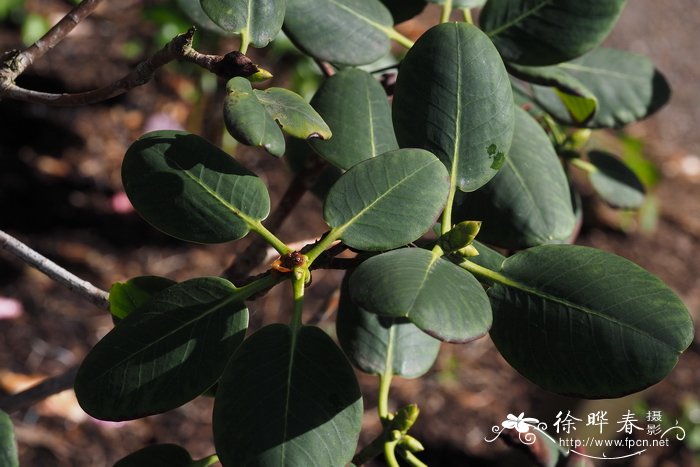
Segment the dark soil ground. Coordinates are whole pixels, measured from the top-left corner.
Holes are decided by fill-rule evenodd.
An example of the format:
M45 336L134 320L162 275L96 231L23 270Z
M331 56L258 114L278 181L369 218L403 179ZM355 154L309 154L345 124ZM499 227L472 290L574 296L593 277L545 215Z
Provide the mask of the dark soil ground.
M110 102L82 108L59 109L9 101L0 102L0 228L101 288L137 275L161 275L177 280L222 273L246 247L246 241L216 246L187 245L154 231L134 213L122 209L120 165L126 147L149 127L175 125L216 137L220 130L218 101L196 91L197 80L173 67L163 70L154 81ZM634 221L604 206L582 186L587 216L577 243L598 247L629 258L660 277L682 297L697 322L700 311L700 263L696 260L700 239L700 134L696 130L700 117L698 42L700 7L694 0L663 2L632 0L607 44L648 55L666 75L675 93L669 106L651 118L625 130L627 135L642 142L645 154L657 165L663 178L652 194L658 199L658 222L654 231L645 233ZM528 458L499 442L490 445L483 440L509 414L524 413L552 424L558 411L583 414L606 409L612 415L646 406L662 412L669 423L690 418L688 427L700 430L700 356L697 339L668 378L642 393L610 401L582 401L554 396L529 383L504 362L487 337L465 346L445 345L433 370L420 380L397 379L392 393L396 406L417 401L422 411L414 433L428 448L422 457L431 466L526 465ZM201 398L167 414L120 424L99 423L85 417L68 392L65 398L13 413L22 466L104 466L150 443L179 443L197 458L211 454L211 399ZM0 320L0 391L16 391L23 375L57 375L77 365L91 347L112 327L110 317L4 252L0 254L0 297L15 299L22 303L25 314L13 320ZM142 0L107 2L54 51L45 57L22 78L24 86L47 91L79 91L105 84L125 74L137 61L124 57L124 45L135 38L147 45L155 27L140 21ZM342 276L334 271L315 274L306 318L333 332L335 290ZM283 226L280 237L289 242L311 239L324 232L318 200L308 194ZM700 454L687 439L624 461L602 461L599 465L694 466ZM292 176L284 164L254 151L236 149L237 158L265 179L275 204ZM250 304L253 327L288 319L288 291L284 288ZM379 429L375 408L376 378L359 376L366 397L365 440ZM57 19L68 5L60 0L30 0L27 7ZM0 51L21 46L16 25L7 22L0 29ZM256 57L264 67L286 80L283 65L267 54ZM617 151L622 147L610 134L598 136L595 143ZM235 48L234 42L223 42L219 53ZM404 26L408 32L421 29L421 22Z

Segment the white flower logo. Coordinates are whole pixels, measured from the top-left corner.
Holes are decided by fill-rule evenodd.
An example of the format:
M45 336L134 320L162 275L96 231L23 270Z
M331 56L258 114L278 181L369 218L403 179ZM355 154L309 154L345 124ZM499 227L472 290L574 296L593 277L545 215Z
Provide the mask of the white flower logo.
M512 414L508 414L506 420L502 422L502 426L507 429L514 429L521 433L528 433L531 425L535 425L539 423L539 420L534 418L524 418L524 411L518 417Z

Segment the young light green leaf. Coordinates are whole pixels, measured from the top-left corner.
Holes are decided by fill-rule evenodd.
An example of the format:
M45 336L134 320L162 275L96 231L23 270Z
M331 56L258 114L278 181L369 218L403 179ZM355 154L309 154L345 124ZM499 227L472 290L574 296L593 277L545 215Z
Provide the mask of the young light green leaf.
M301 49L315 58L343 65L360 65L372 63L387 54L390 46L389 31L393 31L393 18L385 6L378 0L288 0L284 25L284 30L292 41Z
M584 124L594 116L598 107L598 101L594 94L577 79L559 66L529 67L512 64L506 66L514 76L531 83L552 87L573 120L580 124Z
M172 444L158 444L148 446L132 453L121 459L114 464L114 467L190 467L193 461L188 451L180 446Z
M361 162L343 174L331 188L324 203L324 219L348 246L364 250L387 250L407 244L417 239L429 230L444 207L449 190L448 175L444 167L435 156L426 151L418 149L399 149Z
M662 74L657 70L649 59L643 56L628 52L605 48L599 48L573 61L559 64L555 68L568 74L588 89L598 99L598 109L594 117L584 122L574 119L561 100L551 89L534 85L534 96L538 104L560 121L575 126L583 126L591 128L616 128L647 117L667 103L670 97L670 88Z
M606 202L615 207L633 209L641 206L645 198L645 191L644 187L633 171L613 155L602 151L589 151L588 156L590 161L596 170L588 175L595 190Z
M19 467L19 462L16 443L12 421L8 415L4 411L0 411L0 465L8 467Z
M294 330L285 325L275 324L263 328L247 339L231 359L220 381L215 400L213 422L214 437L217 453L223 465L234 467L241 466L283 467L292 465L314 467L343 466L351 460L356 448L362 421L362 397L352 368L346 358L328 335L316 327L304 327Z
M491 337L504 358L523 375L545 389L561 394L589 398L604 398L617 397L644 389L665 377L677 363L680 354L693 340L693 325L685 305L672 291L657 278L628 260L593 248L568 245L545 245L523 251L507 259L500 273L504 279L489 289L494 315Z
M181 131L155 131L143 136L128 148L122 167L122 179L126 193L137 212L156 228L174 237L189 241L205 243L219 243L238 239L246 235L250 228L268 215L270 203L266 187L260 179L239 164L227 154L201 137Z
M436 360L440 347L440 342L422 331L409 321L403 318L393 318L370 313L357 306L351 301L348 286L349 272L342 283L336 325L338 339L345 353L357 368L367 373L380 375L384 373L388 362L392 369L392 373L406 378L416 378L426 373Z
M283 131L296 138L305 139L314 139L327 140L333 135L327 124L314 108L299 95L286 89L273 87L263 91L254 90L255 95L265 108L267 112L280 126Z
M498 172L503 155L508 153L513 133L514 111L511 87L503 62L489 39L477 27L463 23L446 23L434 27L425 33L409 51L402 63L396 85L392 113L398 141L401 147L420 147L435 153L449 170L454 184L462 191L473 191L482 186Z
M484 336L491 324L491 308L483 288L471 274L449 261L427 250L416 248L405 248L384 253L364 261L351 276L349 288L353 302L366 311L391 318L406 318L425 332L438 339L449 342L466 342Z
M333 131L333 138L328 141L310 141L311 146L317 153L337 167L346 170L361 161L398 148L391 119L391 109L384 89L368 72L354 68L347 68L337 73L325 81L312 99L311 104L321 115Z
M200 0L202 8L207 15L218 25L225 30L232 33L241 35L247 41L257 47L264 47L275 38L281 29L285 14L285 0Z
M285 141L281 130L266 108L253 91L250 81L242 77L234 77L227 84L227 93L224 103L224 120L227 130L235 139L244 144L251 146L262 147L271 154L278 157L283 156L285 149Z
M489 0L480 14L480 22L483 29L494 42L505 60L517 64L535 66L553 65L581 56L601 43L611 30L627 0L590 0L583 2L577 0Z
M153 296L151 300L127 316L92 349L81 365L76 378L75 387L76 395L82 408L95 418L106 420L129 420L174 409L198 396L218 380L228 359L243 340L248 322L248 311L232 284L222 278L208 277L192 279L172 286Z
M177 283L167 278L156 276L138 276L123 282L117 282L112 285L109 292L109 304L111 314L117 319L122 319L145 303L149 301L152 296L161 291Z
M559 243L569 238L575 225L574 211L571 204L568 181L557 156L548 137L536 121L521 109L517 107L515 130L511 149L499 173L481 189L463 196L454 214L455 220L479 219L483 221L479 237L482 241L507 248L517 249L547 243Z

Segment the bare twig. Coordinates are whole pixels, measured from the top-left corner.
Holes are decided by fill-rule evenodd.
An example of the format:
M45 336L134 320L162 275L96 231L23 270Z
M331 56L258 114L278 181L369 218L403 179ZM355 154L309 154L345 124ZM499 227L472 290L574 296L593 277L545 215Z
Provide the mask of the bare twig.
M23 53L7 58L4 64L0 64L0 98L7 97L19 100L46 104L56 106L79 106L103 101L122 94L151 80L156 70L170 62L178 60L193 63L214 73L223 78L229 79L235 76L249 76L261 70L246 56L236 51L227 54L223 56L202 54L195 50L192 46L192 42L195 31L194 27L184 33L178 35L152 56L139 64L126 76L106 86L91 91L71 94L59 94L40 92L23 88L13 83L17 75L13 70L17 68L16 62Z
M0 409L9 413L29 407L48 397L73 387L74 382L78 369L76 366L57 376L46 379L32 387L16 394L0 399Z
M35 251L15 238L0 230L0 248L6 250L37 269L64 286L101 308L105 309L109 309L108 297L108 293L94 286L90 283L76 276Z

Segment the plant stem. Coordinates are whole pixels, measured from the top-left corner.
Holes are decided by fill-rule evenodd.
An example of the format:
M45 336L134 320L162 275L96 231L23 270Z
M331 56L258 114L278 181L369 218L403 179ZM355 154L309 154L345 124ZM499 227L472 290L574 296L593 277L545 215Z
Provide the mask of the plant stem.
M197 460L193 461L190 465L190 467L207 467L212 465L219 461L219 459L217 455L215 453L204 458Z
M88 282L76 276L32 249L25 244L1 230L0 231L0 248L6 250L69 289L86 299L97 306L104 309L109 309L108 292L100 289Z
M245 30L240 33L241 41L239 51L242 54L246 54L249 47L250 41L250 39L249 34L247 30Z
M267 274L241 287L236 289L236 295L239 300L246 300L250 297L258 294L274 286L285 279L287 277L277 274Z
M489 281L497 283L521 290L527 291L528 289L521 284L519 284L509 279L503 275L465 259L463 262L459 263L459 266L470 272L479 278L486 279Z
M251 225L251 229L261 236L265 241L278 251L281 255L291 253L292 251L289 247L271 232L258 220L255 224Z
M446 205L443 211L441 222L441 234L445 234L447 232L452 229L452 209L454 202L456 191L456 176L453 175L451 178L451 183Z
M473 20L471 12L472 11L468 8L463 8L462 10L464 22L468 23L469 24L473 24Z
M428 467L428 465L424 463L419 459L410 451L403 449L399 449L399 455L403 457L410 466L417 467Z
M294 332L302 326L302 318L304 298L305 280L309 273L307 267L303 267L295 268L293 272L292 286L293 288L294 303L292 319L290 325Z
M410 49L415 44L412 40L392 28L385 28L385 32L389 38L395 41L404 47Z
M389 365L388 371L386 367L384 373L380 375L380 382L378 398L378 413L383 422L389 417L388 405L390 388L393 375L393 371ZM387 357L387 361L393 360L393 357ZM392 345L390 341L390 346Z
M395 453L395 448L398 443L397 441L392 441L384 443L384 449L385 459L389 467L400 467L397 459Z
M442 8L442 13L440 19L440 23L445 23L449 21L452 12L453 6L453 0L445 0L445 1Z
M310 251L306 253L308 259L307 266L310 267L317 258L326 250L339 238L342 232L335 229L333 229L327 233Z
M0 399L0 409L9 413L27 408L48 397L73 387L75 378L78 371L78 366L75 366L62 374L46 379L27 389L18 393Z
M572 158L568 160L574 167L582 170L588 174L592 174L598 172L598 168L594 165L589 162L584 160L580 158Z

